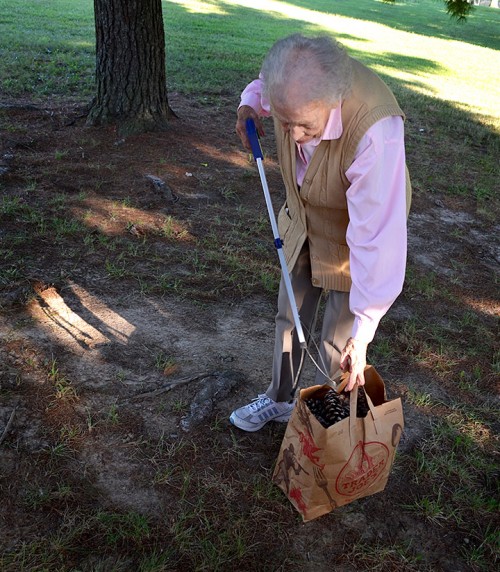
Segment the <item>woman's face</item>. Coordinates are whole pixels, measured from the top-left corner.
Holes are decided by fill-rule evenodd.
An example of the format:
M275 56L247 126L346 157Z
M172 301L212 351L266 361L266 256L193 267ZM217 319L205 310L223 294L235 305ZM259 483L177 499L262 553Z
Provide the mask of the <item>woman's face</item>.
M281 124L284 131L289 133L296 143L301 144L307 143L314 139L321 137L329 118L333 106L322 101L313 101L293 106L280 104L272 105L272 114Z

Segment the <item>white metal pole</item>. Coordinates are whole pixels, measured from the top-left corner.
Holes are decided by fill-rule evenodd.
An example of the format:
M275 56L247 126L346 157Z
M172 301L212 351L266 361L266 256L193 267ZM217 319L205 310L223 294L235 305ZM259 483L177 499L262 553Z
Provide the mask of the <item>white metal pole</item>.
M262 160L263 156L256 130L254 120L248 119L246 123L246 127L253 154L256 161L261 181L274 238L274 243L277 250L282 272L282 275L286 289L299 342L302 348L307 347L298 311L288 269L284 255L282 245L283 243L280 237L277 223L272 204L269 190Z

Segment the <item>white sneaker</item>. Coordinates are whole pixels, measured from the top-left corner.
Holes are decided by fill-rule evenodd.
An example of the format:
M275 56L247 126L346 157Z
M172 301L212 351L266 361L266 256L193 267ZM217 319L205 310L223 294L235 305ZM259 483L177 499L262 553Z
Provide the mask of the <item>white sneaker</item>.
M276 402L262 393L249 404L238 409L232 412L229 419L232 424L243 430L251 432L258 431L269 421L288 422L294 406L294 402L290 403L286 402Z

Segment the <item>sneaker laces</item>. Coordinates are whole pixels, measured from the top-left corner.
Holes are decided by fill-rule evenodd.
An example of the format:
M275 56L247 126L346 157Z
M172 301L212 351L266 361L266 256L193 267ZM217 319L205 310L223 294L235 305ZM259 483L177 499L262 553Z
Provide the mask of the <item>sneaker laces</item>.
M248 404L248 409L253 413L257 412L271 403L272 403L272 401L268 396L264 394L261 394L254 398L250 404Z

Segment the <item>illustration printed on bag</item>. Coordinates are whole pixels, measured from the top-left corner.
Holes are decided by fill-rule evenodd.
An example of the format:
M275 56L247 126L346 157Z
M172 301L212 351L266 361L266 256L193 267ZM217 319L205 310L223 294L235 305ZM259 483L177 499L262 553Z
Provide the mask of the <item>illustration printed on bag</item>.
M303 432L297 429L296 430L299 435L299 440L301 444L302 448L302 454L308 458L313 464L323 470L325 466L324 463L320 463L320 458L316 453L322 449L317 447L312 435L307 432Z
M285 483L286 490L287 494L290 493L290 473L292 470L297 477L303 471L306 475L310 475L299 462L297 458L293 444L291 442L288 447L284 450L281 458L277 465L274 477L276 484Z
M314 432L310 417L309 412L303 400L298 400L295 410L298 416L300 422L304 427L311 437L312 440L314 437Z
M319 467L315 466L313 468L316 485L321 488L327 497L329 502L332 509L337 508L337 503L332 497L328 489L329 485L329 482L322 470Z
M296 432L299 436L299 441L301 445L301 451L302 455L308 458L312 464L324 469L325 465L320 462L320 458L316 453L322 449L317 446L314 437L314 432L309 413L305 406L303 401L299 401L296 407L296 411L300 422L306 431L301 431L292 423Z
M339 474L336 481L336 490L340 495L347 496L355 496L372 486L384 472L386 466L389 460L389 449L384 443L378 442L369 442L359 441L346 464L342 469Z
M293 499L296 503L298 510L304 514L306 513L307 507L302 498L302 493L301 489L297 488L292 488L289 495L291 499Z

